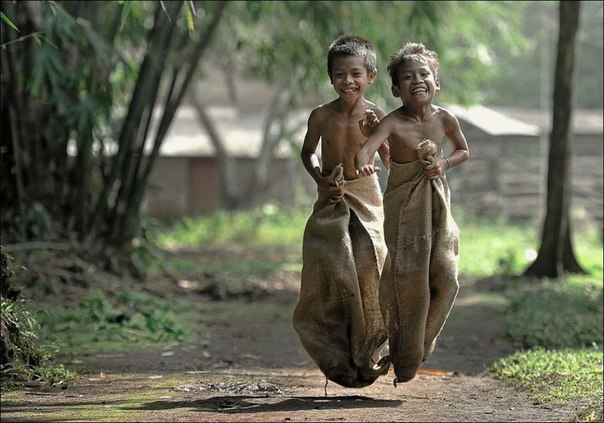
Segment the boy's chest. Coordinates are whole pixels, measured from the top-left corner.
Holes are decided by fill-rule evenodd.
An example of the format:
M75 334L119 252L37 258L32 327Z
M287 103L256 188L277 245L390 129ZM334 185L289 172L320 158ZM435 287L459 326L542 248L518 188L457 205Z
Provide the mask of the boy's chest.
M413 122L407 121L400 124L395 132L396 136L394 138L411 148L415 148L422 141L428 139L432 140L440 144L440 142L445 138L445 133L441 122L437 120L430 120L432 121Z
M345 119L335 119L329 120L322 125L321 132L323 140L329 143L346 144L351 143L355 145L365 140L365 138L362 134L359 125L360 116L358 119L353 118Z

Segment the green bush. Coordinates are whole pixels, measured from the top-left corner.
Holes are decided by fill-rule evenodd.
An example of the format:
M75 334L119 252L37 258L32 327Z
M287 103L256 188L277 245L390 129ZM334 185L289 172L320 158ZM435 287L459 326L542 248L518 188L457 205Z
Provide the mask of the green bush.
M1 257L1 270L2 294L0 298L0 326L1 344L0 369L2 388L12 385L32 380L36 380L53 385L74 378L75 374L67 370L61 365L53 364L54 347L50 345L40 345L38 337L39 323L27 307L24 299L20 297L19 290L13 286L13 279L14 275L11 269L12 259L0 247Z
M545 281L533 286L534 282L526 280L525 284L512 293L510 299L510 304L506 317L506 330L511 339L521 342L522 346L527 348L536 347L544 347L549 349L602 347L603 335L602 288L589 284L581 286L557 282Z

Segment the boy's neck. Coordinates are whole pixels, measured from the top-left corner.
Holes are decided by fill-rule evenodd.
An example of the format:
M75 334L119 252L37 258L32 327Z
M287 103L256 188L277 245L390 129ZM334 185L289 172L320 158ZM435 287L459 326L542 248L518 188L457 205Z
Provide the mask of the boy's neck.
M360 108L364 108L365 102L364 95L351 101L343 99L340 97L336 100L336 104L339 110L343 112L347 112L351 113Z
M432 110L432 103L425 104L402 105L401 110L405 116L418 121L422 121L430 115Z

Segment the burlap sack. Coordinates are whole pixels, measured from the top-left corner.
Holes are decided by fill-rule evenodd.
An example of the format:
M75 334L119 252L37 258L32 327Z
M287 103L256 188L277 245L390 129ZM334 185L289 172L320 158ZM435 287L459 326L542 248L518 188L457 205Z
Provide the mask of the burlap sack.
M328 198L320 195L317 199L306 225L303 240L303 262L300 297L293 314L293 323L302 344L310 356L328 379L345 387L360 388L371 384L381 375L388 371L389 359L380 357L380 351L386 345L386 333L378 300L379 292L379 281L386 254L383 227L382 195L376 176L349 181L343 180L341 167L337 167L331 175L332 184L345 184L346 191L343 200L332 205Z
M451 215L450 208L450 190L445 176L430 180L423 172L423 160L433 161L436 154L436 146L432 141L419 145L417 161L402 164L391 161L389 176L384 196L385 236L388 254L381 282L379 297L389 339L390 355L397 380L404 383L414 377L419 366L432 352L437 338L449 314L458 291L459 230Z

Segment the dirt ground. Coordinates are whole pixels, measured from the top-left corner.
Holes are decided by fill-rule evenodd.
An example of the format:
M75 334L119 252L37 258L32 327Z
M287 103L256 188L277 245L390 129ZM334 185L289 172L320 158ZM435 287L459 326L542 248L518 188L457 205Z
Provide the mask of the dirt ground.
M296 271L269 276L253 275L238 282L245 288L232 297L216 288L221 282L211 285L212 275L183 274L182 279L145 284L148 290L199 301L198 340L159 348L151 346L128 352L120 351L77 357L67 366L78 371L77 379L58 389L31 385L24 392L2 395L1 421L115 421L278 422L554 422L575 420L579 409L573 405L562 407L534 403L528 395L490 377L486 370L494 361L515 351L502 334L502 314L506 305L505 299L493 283L461 281L460 293L434 353L413 380L394 387L392 370L369 387L358 389L343 388L331 382L325 386L325 379L302 348L292 326L291 317L297 298L299 275ZM186 256L203 263L227 253L233 257L249 255L245 250L207 250L186 252Z

